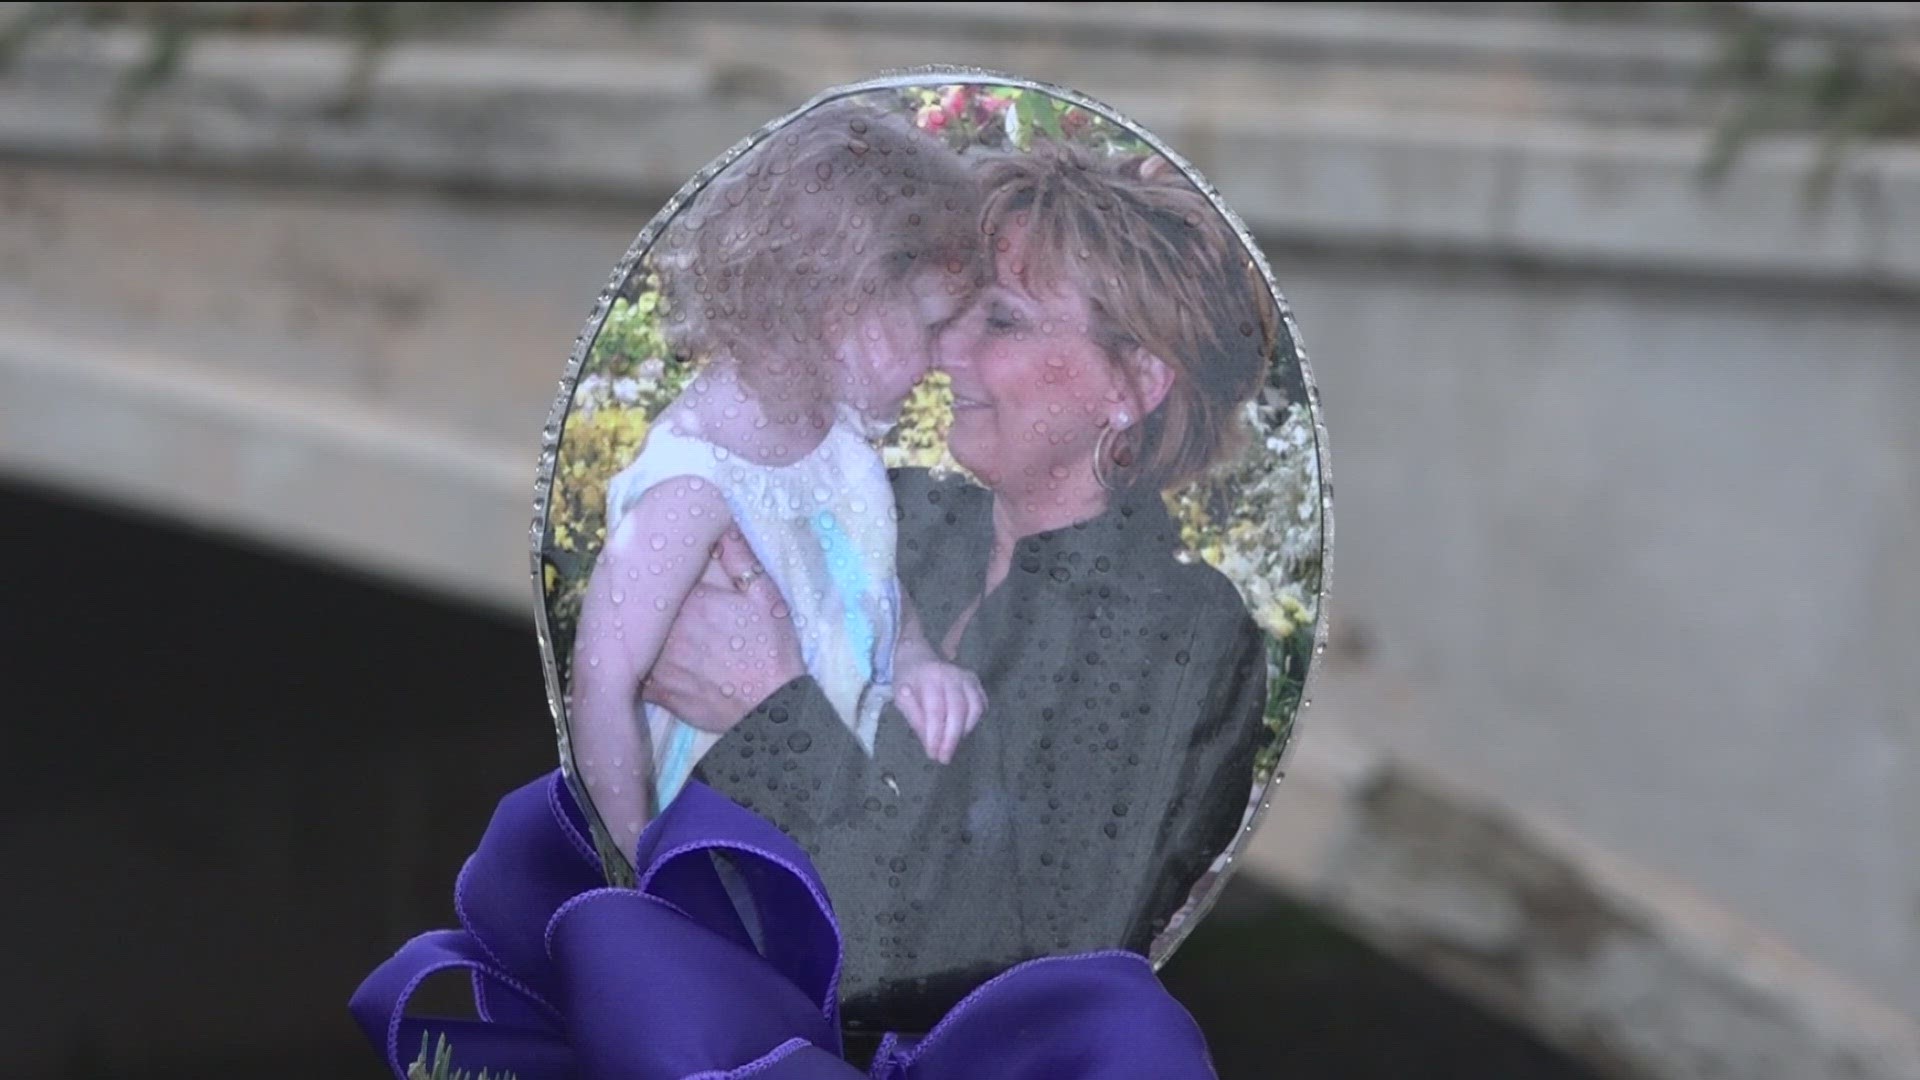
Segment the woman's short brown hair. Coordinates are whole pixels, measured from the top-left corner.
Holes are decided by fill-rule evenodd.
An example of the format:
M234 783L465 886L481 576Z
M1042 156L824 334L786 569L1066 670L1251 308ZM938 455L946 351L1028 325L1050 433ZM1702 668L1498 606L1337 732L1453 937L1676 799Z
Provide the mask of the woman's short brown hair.
M884 110L857 98L841 98L816 106L766 137L716 175L666 228L651 257L667 302L663 330L676 353L697 359L731 354L750 385L784 395L816 397L824 391L824 361L833 354L842 327L870 303L890 303L917 269L937 265L954 274L955 283L976 284L980 249L977 184L950 148L916 129L896 110Z
M991 238L1017 213L1028 230L1022 273L1029 287L1074 285L1086 294L1094 321L1089 331L1117 364L1141 349L1163 360L1175 374L1164 401L1134 428L1132 463L1117 475L1128 486L1163 490L1205 474L1238 432L1237 408L1258 391L1277 341L1278 310L1261 272L1224 215L1163 156L1150 155L1100 161L1064 145L1039 140L1029 153L1001 155L978 169L984 191L983 230Z

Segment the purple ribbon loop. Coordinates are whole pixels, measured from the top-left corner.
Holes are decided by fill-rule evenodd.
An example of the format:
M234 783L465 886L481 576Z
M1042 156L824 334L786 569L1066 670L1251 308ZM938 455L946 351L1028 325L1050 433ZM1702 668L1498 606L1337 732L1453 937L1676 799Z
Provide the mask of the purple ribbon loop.
M640 837L635 889L606 888L579 809L557 771L505 797L456 884L456 910L463 929L430 932L409 942L364 981L348 1004L352 1015L401 1079L423 1039L445 1035L458 1069L514 1072L520 1080L858 1080L861 1074L841 1058L836 996L842 941L823 885L799 846L770 823L696 782L688 785ZM873 1080L1212 1080L1214 1075L1198 1028L1136 953L1109 952L1028 961L981 986L920 1040L887 1036L873 1063ZM407 1016L407 1004L426 978L451 970L469 974L480 1020ZM734 893L749 899L757 935L742 920ZM733 874L732 890L717 861Z

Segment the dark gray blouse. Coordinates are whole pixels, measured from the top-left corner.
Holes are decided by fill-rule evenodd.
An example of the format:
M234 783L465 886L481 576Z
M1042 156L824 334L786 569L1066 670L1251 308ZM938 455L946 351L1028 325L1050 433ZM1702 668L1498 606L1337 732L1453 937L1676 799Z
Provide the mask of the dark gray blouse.
M848 1028L922 1031L976 985L1017 962L1038 956L1119 947L1144 952L1212 862L1232 841L1252 796L1254 757L1264 741L1265 642L1233 586L1212 567L1177 560L1178 526L1151 492L1083 523L1021 539L1008 578L984 599L961 639L955 661L979 675L990 702L982 720L947 767L929 761L899 712L888 708L870 761L809 678L793 681L761 703L708 753L695 776L780 825L806 846L827 884L848 944L841 998ZM892 474L900 513L900 571L930 639L939 642L984 583L991 541L991 493L963 481L900 469Z

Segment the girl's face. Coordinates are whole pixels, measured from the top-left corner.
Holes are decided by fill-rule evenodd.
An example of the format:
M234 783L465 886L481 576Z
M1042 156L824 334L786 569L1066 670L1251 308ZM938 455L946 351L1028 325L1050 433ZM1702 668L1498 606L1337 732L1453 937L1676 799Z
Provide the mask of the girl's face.
M1099 430L1127 407L1118 369L1091 335L1091 310L1085 294L1068 283L1031 293L1023 281L1022 264L1029 232L1016 214L998 230L1003 242L996 245L994 281L940 339L940 364L951 378L955 409L947 443L953 458L993 488L1031 492L1057 489L1060 481L1088 472Z
M903 294L895 300L866 302L853 314L841 354L846 368L842 400L870 418L886 422L896 420L907 397L929 369L939 334L965 308L972 292L967 274L946 268L917 269L903 284Z

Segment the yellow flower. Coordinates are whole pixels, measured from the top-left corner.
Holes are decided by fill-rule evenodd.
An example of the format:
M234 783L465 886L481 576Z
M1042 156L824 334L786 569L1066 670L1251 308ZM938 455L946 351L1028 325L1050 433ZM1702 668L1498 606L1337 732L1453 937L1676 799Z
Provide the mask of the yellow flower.
M1270 604L1262 607L1256 620L1261 627L1276 638L1283 639L1294 633L1295 625L1288 617L1282 605Z

